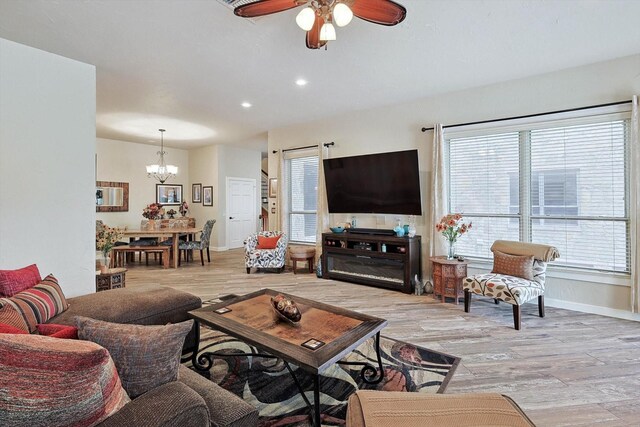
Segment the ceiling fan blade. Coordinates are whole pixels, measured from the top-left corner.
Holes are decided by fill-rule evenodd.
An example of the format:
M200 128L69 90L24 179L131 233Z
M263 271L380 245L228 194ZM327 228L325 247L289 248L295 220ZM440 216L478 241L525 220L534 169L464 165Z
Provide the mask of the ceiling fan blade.
M296 0L258 0L247 4L239 6L234 9L234 14L241 17L249 18L263 16L283 11L297 7L300 5Z
M404 20L406 13L406 9L401 5L390 0L356 0L351 7L353 14L359 18L370 22L382 25L391 26L396 25Z
M312 49L318 49L324 46L328 42L320 40L320 31L324 23L324 19L317 15L313 27L307 32L306 37L306 44L307 48Z

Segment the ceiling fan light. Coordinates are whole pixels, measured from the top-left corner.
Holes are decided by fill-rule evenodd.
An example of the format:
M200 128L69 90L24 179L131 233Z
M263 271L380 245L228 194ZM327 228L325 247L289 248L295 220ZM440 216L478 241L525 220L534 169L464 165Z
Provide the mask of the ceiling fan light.
M315 20L315 11L310 7L305 7L300 11L296 17L296 22L299 27L305 31L311 30L314 24Z
M335 28L332 23L328 22L327 22L323 24L323 25L320 32L320 40L323 41L331 41L336 40L336 33Z
M332 15L333 19L337 26L343 27L349 24L353 18L353 13L347 5L343 3L338 3L334 6Z

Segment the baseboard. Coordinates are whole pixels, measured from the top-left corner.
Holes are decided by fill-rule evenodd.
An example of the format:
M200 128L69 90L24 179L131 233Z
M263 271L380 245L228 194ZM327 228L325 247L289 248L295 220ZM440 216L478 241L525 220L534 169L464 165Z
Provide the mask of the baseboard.
M223 251L227 251L229 248L225 246L221 247L210 247L210 250L218 252Z
M640 321L640 313L633 313L629 311L611 308L580 303L570 302L562 300L552 299L545 297L545 305L551 307L566 309L576 311L595 314L627 320Z

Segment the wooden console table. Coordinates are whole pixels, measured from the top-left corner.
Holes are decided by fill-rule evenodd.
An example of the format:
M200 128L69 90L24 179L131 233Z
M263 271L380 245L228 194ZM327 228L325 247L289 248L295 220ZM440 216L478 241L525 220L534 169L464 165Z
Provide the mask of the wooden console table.
M444 256L438 256L429 258L433 265L434 296L440 295L443 303L445 302L445 297L455 298L455 303L457 306L459 298L464 296L462 285L462 281L467 275L467 261L459 261L456 259L449 260Z
M111 268L104 273L96 272L96 292L112 289L121 288L125 288L125 274L128 269L122 268Z

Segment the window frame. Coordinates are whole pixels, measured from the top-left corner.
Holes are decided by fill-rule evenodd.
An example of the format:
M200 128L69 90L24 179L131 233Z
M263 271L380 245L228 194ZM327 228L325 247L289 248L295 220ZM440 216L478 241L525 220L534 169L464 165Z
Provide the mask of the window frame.
M609 274L617 277L613 284L627 284L631 273L631 235L630 178L630 111L627 105L594 109L589 115L582 111L582 116L575 113L563 114L550 114L546 120L535 119L515 120L507 126L496 126L496 122L484 123L479 126L468 126L452 132L445 131L445 162L447 170L448 186L447 209L451 212L452 197L451 188L452 179L450 158L451 140L462 138L477 137L515 132L519 134L518 154L519 162L518 168L519 212L515 214L500 214L465 212L465 216L471 218L512 218L519 222L519 242L531 242L533 223L536 219L542 224L547 220L571 221L571 226L577 228L580 221L624 222L627 243L625 270L592 268L560 264L553 267L554 271L581 271L585 274ZM534 215L531 197L532 164L531 159L531 133L535 130L610 122L623 121L625 138L624 143L624 216L580 216L580 194L576 195L578 215ZM491 258L476 256L467 256L477 266L488 264ZM579 190L580 172L575 174L576 185ZM511 206L511 194L509 194L509 206Z
M285 153L285 168L287 188L286 192L288 211L286 214L288 219L287 224L287 231L290 243L305 245L315 245L317 241L317 231L314 231L314 241L312 242L308 241L294 240L292 230L292 217L295 215L314 215L316 219L316 227L317 225L318 216L317 209L317 183L316 186L316 210L293 210L293 197L291 173L291 161L297 159L315 157L318 161L318 174L319 172L319 164L320 160L317 148L316 148L291 151Z

